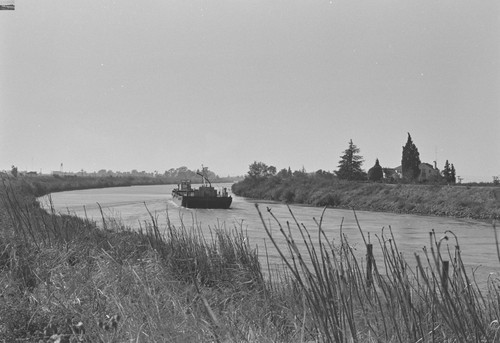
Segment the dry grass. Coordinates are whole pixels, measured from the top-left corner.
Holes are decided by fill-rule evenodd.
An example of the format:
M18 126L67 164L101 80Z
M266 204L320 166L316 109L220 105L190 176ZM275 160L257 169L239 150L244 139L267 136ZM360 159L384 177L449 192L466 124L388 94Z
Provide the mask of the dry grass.
M356 255L345 236L341 237L340 245L334 246L325 235L321 225L322 218L317 223L318 241L313 243L309 230L297 222L284 226L275 218L283 237L273 237L267 228L266 221L261 221L278 251L277 239L285 239L289 250L280 252L290 272L304 293L317 336L327 342L500 342L498 319L500 307L499 280L489 280L486 294L476 285L473 275L469 275L461 258L459 244L451 231L446 236L438 240L434 232L430 232L430 245L422 255L415 254L417 267L414 271L400 253L391 231L377 236L378 246L383 255L382 261L376 261L369 252L374 246L366 240L361 230L367 249L367 257L363 260ZM307 252L300 251L291 233L290 225L295 225L300 233L300 239L306 246ZM456 240L455 251L441 251L442 240L451 238ZM307 258L312 263L304 263Z
M206 239L198 228L170 225L165 235L159 232L155 216L136 233L120 226L114 221L103 218L106 229L100 230L92 222L73 217L43 212L34 201L14 184L4 183L0 193L1 228L0 253L0 342L30 341L135 342L226 342L241 341L256 342L297 341L295 335L296 319L285 304L294 302L285 296L272 294L263 278L256 251L250 247L249 241L241 228L213 228L211 239Z

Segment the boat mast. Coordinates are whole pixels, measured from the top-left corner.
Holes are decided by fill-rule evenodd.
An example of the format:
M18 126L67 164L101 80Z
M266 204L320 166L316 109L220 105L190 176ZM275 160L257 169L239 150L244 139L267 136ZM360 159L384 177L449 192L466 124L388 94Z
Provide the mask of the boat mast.
M202 173L196 173L201 176L202 176L202 182L203 186L206 186L206 182L208 182L210 187L211 187L211 183L208 179L205 174L205 169L206 169L202 164Z
M205 170L203 164L202 165L202 176L201 174L202 178L202 184L203 186L207 185L205 183L205 175L204 177L205 173Z

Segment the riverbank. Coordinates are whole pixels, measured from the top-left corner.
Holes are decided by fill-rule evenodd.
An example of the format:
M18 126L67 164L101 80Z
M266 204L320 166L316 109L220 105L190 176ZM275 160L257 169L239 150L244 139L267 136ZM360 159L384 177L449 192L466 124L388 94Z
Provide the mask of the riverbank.
M342 181L332 178L323 178L315 176L301 176L282 179L276 177L258 178L248 178L233 185L232 190L236 195L258 199L272 200L293 203L361 210L410 214L445 216L460 218L483 219L500 219L500 187L485 187L452 185L392 184Z
M458 342L493 342L497 336L500 307L499 282L492 277L487 291L481 293L461 259L459 250L441 256L437 240L431 247L432 258L416 259L418 272L398 252L396 242L382 234L380 242L391 242L368 248L381 250L381 259L376 261L370 253L367 260L360 260L345 237L334 244L324 235L313 249L303 255L285 231L271 235L263 218L262 224L272 244L281 245L285 269L266 274L258 260L256 251L241 229L213 229L211 238L202 237L198 228L168 226L166 234L159 233L154 215L141 232L134 232L109 221L102 231L92 221L43 211L35 199L33 184L17 179L3 179L0 187L0 341L51 342L289 342ZM305 228L296 223L308 248L313 244ZM383 276L377 266L386 266ZM311 261L313 267L303 264L303 260Z
M169 227L167 236L160 233L154 218L137 233L108 220L100 230L94 222L41 209L35 197L40 195L42 188L49 192L89 187L92 183L96 185L124 186L123 180L48 179L6 178L0 184L0 336L0 341L12 342L20 340L28 342L156 342L169 341L190 342L245 341L252 329L266 341L293 340L285 330L294 324L286 318L280 318L285 296L276 297L265 284L256 252L250 246L242 231L226 231L214 229L212 240L205 240L194 227ZM129 179L125 185L144 184L144 180ZM267 317L274 323L258 324L259 318Z
M138 185L151 185L168 184L167 179L162 177L140 177L136 176L114 177L112 176L102 177L68 176L48 175L40 176L27 176L5 179L16 183L25 193L30 193L37 197L56 192L75 190L94 189L100 188L119 187Z

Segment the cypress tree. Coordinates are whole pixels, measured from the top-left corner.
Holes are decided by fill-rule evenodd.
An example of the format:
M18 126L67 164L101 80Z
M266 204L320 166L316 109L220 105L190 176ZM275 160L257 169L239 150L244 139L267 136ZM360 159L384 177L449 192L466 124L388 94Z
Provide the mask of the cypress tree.
M410 133L408 133L408 139L406 144L403 148L402 155L402 164L401 162L403 178L408 180L413 181L417 179L420 173L419 166L421 162L419 157L419 153L417 148L413 142Z
M383 170L379 163L379 162L378 158L377 158L374 166L368 170L368 180L373 181L380 181L383 177Z

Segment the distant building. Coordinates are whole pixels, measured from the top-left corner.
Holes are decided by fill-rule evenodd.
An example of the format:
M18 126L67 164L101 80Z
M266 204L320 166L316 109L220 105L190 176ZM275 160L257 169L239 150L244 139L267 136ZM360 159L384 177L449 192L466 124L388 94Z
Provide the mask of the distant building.
M388 178L399 179L401 179L403 176L402 171L402 167L400 164L400 166L393 168L386 168L387 172L385 170L384 173L387 174L389 175L384 177Z
M439 169L435 166L430 165L432 164L426 163L420 163L419 167L420 173L418 179L419 182L435 181L441 176ZM403 178L402 169L402 165L394 168L383 168L384 174L384 178L390 180L397 180Z
M384 178L388 180L393 180L400 179L402 176L402 170L400 165L399 167L393 168L383 168Z
M432 181L436 181L440 176L440 172L438 168L428 163L421 163L419 166L420 172L418 180L420 182Z

